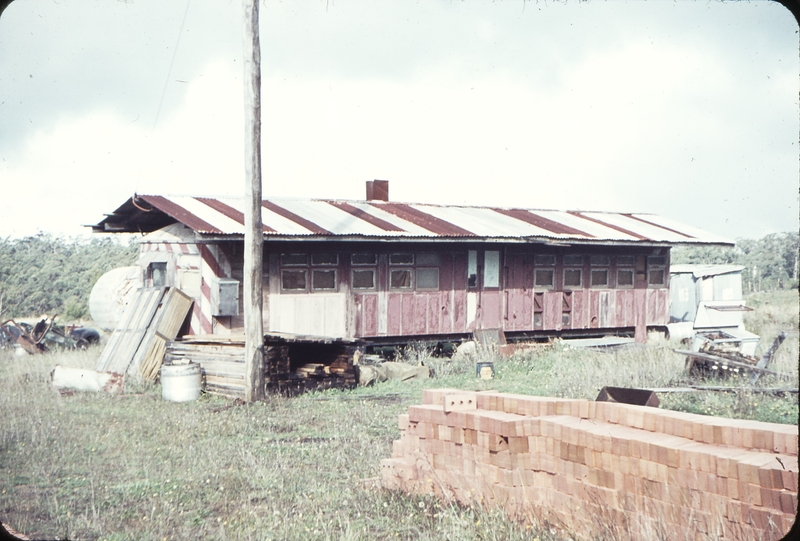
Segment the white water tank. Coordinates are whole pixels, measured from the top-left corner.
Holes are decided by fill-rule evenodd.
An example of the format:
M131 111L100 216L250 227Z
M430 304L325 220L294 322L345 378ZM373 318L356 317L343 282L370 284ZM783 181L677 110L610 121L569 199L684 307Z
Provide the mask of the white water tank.
M142 268L137 266L117 268L105 273L95 284L90 294L89 301L89 310L94 323L105 331L113 331L121 321L125 310L136 290L142 287Z

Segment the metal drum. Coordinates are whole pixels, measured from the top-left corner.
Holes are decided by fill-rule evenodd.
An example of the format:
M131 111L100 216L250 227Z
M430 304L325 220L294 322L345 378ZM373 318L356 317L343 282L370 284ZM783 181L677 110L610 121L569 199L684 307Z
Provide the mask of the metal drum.
M192 362L187 363L162 365L161 372L162 398L166 400L177 402L183 402L196 400L200 395L202 378L200 365Z

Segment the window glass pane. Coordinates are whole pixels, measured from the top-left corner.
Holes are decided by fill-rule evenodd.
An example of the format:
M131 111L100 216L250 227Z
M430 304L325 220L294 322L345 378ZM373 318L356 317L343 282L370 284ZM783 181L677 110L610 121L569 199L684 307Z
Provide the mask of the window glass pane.
M617 286L620 287L633 286L634 279L634 275L633 270L617 270Z
M617 265L620 266L634 266L635 262L635 257L633 256L617 256L616 261Z
M338 265L338 254L311 254L312 265Z
M392 265L413 264L414 258L413 254L390 254L389 263Z
M555 265L555 256L551 254L538 254L534 256L534 264L538 266L538 265L545 266L551 266Z
M649 265L658 266L662 266L666 265L666 257L664 256L650 256L648 259L648 263Z
M564 255L563 260L563 264L567 266L579 266L583 264L583 255L567 254L569 255Z
M665 271L662 269L658 269L656 270L650 270L648 280L649 285L661 285L665 284Z
M440 258L439 254L435 253L421 253L416 255L416 259L417 265L424 266L440 266Z
M581 286L582 271L579 269L566 269L564 272L564 287L577 287Z
M590 257L590 264L593 266L610 266L610 257L606 255L594 255Z
M306 270L282 270L281 278L282 288L285 290L306 290Z
M307 254L281 254L281 265L286 266L307 265Z
M417 280L417 289L439 289L439 268L418 268L416 272Z
M554 271L551 269L538 269L535 271L534 282L534 286L547 287L554 287Z
M353 276L352 285L353 289L373 289L375 286L375 271L371 269L365 269L361 270L353 270L352 275Z
M373 253L356 253L351 255L351 264L356 265L375 265L377 262L377 255Z
M486 251L484 258L484 280L483 287L490 287L494 288L499 287L500 266L499 257L499 251Z
M411 269L397 269L395 270L391 270L390 275L390 289L411 289Z
M334 290L336 287L336 270L312 270L312 288L315 290Z
M150 264L151 279L153 287L166 287L166 272L167 262L154 262Z
M595 287L600 286L604 286L608 285L608 271L605 269L600 270L596 269L591 271L591 286Z
M477 251L469 250L468 253L468 265L467 269L468 283L468 287L472 288L477 287Z

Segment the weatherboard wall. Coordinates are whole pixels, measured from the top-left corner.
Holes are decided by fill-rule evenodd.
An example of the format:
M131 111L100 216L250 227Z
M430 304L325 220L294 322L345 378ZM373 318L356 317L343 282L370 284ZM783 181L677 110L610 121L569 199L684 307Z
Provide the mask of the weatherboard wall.
M463 336L477 329L502 329L507 333L556 333L596 329L613 330L637 330L641 338L647 326L662 326L669 322L668 252L662 248L658 250L666 262L664 283L657 286L647 284L647 261L655 249L640 247L553 247L492 244L382 243L297 242L265 244L264 319L265 331L350 338ZM162 232L142 239L140 263L148 280L152 263L166 263L166 285L179 287L195 300L189 330L194 334L228 334L241 332L244 323L241 304L237 315L220 315L214 312L214 286L222 279L243 280L242 241L197 242L191 230L176 231L173 225L169 236ZM413 278L404 289L392 287L392 272L407 269L412 277L418 268L435 268L439 275L437 288L418 287ZM311 282L312 274L319 269L336 278L330 289L317 291ZM360 288L352 283L354 271L374 270L374 287ZM282 281L284 270L303 275L306 286L290 291ZM636 280L627 284L617 284L618 269L631 269L635 259ZM553 273L551 286L535 285L534 275L540 269ZM375 255L374 265L355 265L352 258L354 253ZM305 257L306 264L292 266L282 264L282 253ZM593 270L606 272L608 283L599 288L590 283ZM578 271L582 278L579 286L565 284L567 273ZM436 265L419 264L421 254L435 254ZM335 264L313 266L313 259L334 256ZM413 258L414 264L392 264L397 254ZM567 256L582 255L581 265L565 265ZM537 264L537 255L552 255L552 265ZM606 258L608 265L592 266L592 256ZM497 262L493 270L487 269L493 261Z

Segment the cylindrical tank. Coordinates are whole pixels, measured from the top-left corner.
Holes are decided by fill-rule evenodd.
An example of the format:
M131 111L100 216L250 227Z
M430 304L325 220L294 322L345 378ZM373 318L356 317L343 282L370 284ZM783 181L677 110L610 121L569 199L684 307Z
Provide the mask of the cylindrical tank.
M90 294L89 301L89 310L95 324L106 331L114 331L121 319L132 295L136 289L142 287L142 269L137 266L115 268L101 276L95 284Z
M192 362L177 364L162 364L161 371L162 399L175 402L183 402L196 400L200 396L202 379L200 365Z

